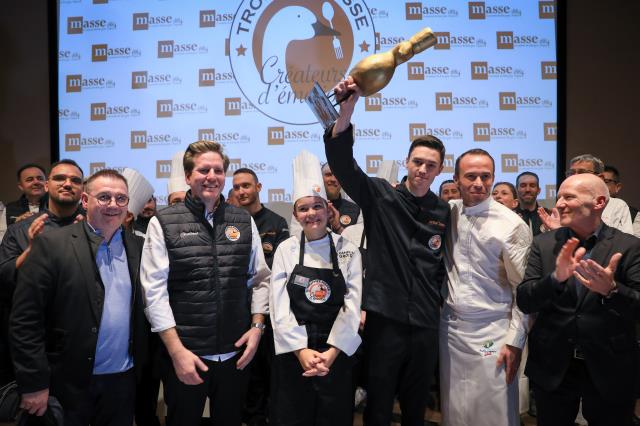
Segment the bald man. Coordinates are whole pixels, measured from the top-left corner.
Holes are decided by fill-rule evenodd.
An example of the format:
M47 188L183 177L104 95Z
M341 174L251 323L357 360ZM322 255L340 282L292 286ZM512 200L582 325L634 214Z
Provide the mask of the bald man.
M529 355L525 372L531 382L537 404L537 420L539 426L556 425L573 425L581 399L583 414L590 426L607 425L631 425L638 378L638 348L635 325L640 313L640 239L608 226L602 222L602 214L609 200L609 193L603 180L594 174L577 174L567 178L560 187L556 207L559 211L561 228L542 234L534 239L524 279L517 289L517 304L524 313L538 315L529 335Z

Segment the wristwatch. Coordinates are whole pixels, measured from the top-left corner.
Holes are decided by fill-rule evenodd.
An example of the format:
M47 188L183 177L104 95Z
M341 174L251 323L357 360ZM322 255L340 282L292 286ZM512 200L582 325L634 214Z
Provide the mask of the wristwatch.
M264 334L264 329L265 331L266 325L263 323L251 323L251 328L256 328L260 330L261 331L261 335Z

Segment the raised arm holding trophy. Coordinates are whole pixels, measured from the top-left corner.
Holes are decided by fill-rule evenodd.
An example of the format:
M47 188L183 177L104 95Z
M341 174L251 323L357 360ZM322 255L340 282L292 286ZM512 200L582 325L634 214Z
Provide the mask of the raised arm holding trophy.
M449 222L449 206L430 190L433 179L442 172L445 149L441 141L432 135L417 138L411 143L406 160L407 179L395 187L383 179L369 177L358 165L354 157L354 135L351 118L359 96L375 93L387 84L396 66L436 42L431 30L425 29L407 41L401 43L388 52L366 58L352 70L350 74L333 89L340 106L338 115L329 102L336 121L323 122L326 158L332 171L346 192L361 209L365 225L368 264L363 286L362 310L366 311L363 334L367 347L367 364L365 368L368 400L364 415L364 425L390 425L395 397L400 403L403 425L423 425L430 385L434 375L438 351L438 330L440 306L440 287L445 274L443 262L445 232Z

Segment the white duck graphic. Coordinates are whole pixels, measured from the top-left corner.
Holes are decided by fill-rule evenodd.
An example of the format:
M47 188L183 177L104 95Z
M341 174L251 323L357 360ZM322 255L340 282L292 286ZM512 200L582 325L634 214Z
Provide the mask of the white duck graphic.
M264 83L270 83L286 72L286 52L289 42L307 40L319 35L336 36L341 34L319 22L313 12L304 6L287 6L278 11L271 19L266 28L264 33L261 57L256 58L256 65Z

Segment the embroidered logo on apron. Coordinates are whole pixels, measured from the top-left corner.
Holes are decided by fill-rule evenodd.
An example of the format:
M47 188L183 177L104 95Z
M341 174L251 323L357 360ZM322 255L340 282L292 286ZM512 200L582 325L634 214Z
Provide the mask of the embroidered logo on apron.
M331 289L326 282L318 279L309 282L307 288L306 286L305 294L307 298L310 302L318 304L326 302L329 298L331 294Z
M225 235L229 241L237 241L240 237L240 232L238 228L234 226L230 225L225 228Z
M351 217L347 215L341 215L339 219L340 223L345 226L349 225L351 222Z
M497 351L494 346L494 342L492 341L488 341L483 344L481 349L478 351L484 356L490 356L495 355Z
M434 251L440 249L442 241L442 239L440 235L434 235L429 239L428 244L429 248Z

